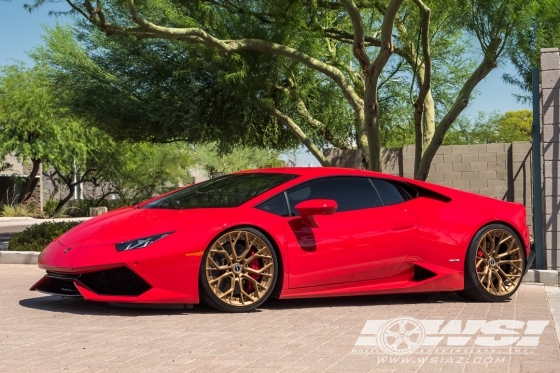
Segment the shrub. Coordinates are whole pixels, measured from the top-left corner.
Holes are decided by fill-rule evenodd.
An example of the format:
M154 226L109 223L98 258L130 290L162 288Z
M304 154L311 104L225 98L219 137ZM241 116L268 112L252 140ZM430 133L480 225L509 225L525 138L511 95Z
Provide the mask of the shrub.
M1 212L1 216L6 217L26 217L31 215L32 214L32 210L31 206L26 205L22 204L17 204L9 205L7 204L2 206Z
M58 201L53 199L49 199L44 203L43 207L43 211L46 216L49 216L53 214L58 204Z
M81 223L79 222L44 222L46 223L36 224L13 236L9 241L8 250L15 251L41 251L49 244L58 237L72 228Z

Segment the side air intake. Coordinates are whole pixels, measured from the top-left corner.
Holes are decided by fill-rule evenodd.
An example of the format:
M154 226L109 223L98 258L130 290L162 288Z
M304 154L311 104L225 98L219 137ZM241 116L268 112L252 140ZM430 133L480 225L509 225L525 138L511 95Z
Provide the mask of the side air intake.
M436 276L436 273L433 272L429 270L418 265L414 265L414 275L413 280L419 282L423 281Z

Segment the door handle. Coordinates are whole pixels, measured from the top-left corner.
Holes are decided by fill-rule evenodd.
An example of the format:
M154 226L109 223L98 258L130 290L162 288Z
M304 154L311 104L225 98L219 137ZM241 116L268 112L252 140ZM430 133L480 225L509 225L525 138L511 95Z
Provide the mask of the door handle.
M413 228L414 224L412 223L407 223L403 224L399 224L395 225L392 226L392 230L395 231L403 230Z

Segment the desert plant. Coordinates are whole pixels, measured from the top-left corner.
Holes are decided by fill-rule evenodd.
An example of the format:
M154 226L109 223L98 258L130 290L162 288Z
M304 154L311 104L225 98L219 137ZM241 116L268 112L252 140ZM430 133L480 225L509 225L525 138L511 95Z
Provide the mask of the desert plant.
M13 236L10 240L8 246L8 250L15 251L37 251L41 252L45 247L58 237L81 223L79 222L44 222L46 223L36 224Z
M24 204L4 204L1 209L0 215L4 217L27 217L31 215L33 211L31 206Z

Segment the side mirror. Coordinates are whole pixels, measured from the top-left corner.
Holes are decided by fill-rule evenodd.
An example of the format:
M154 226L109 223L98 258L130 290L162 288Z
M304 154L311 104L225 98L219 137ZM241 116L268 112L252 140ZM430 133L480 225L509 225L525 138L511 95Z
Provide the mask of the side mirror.
M311 227L319 227L314 218L314 216L319 215L331 215L335 213L338 207L336 201L328 199L312 199L298 203L295 207L301 217L302 221L307 225Z

